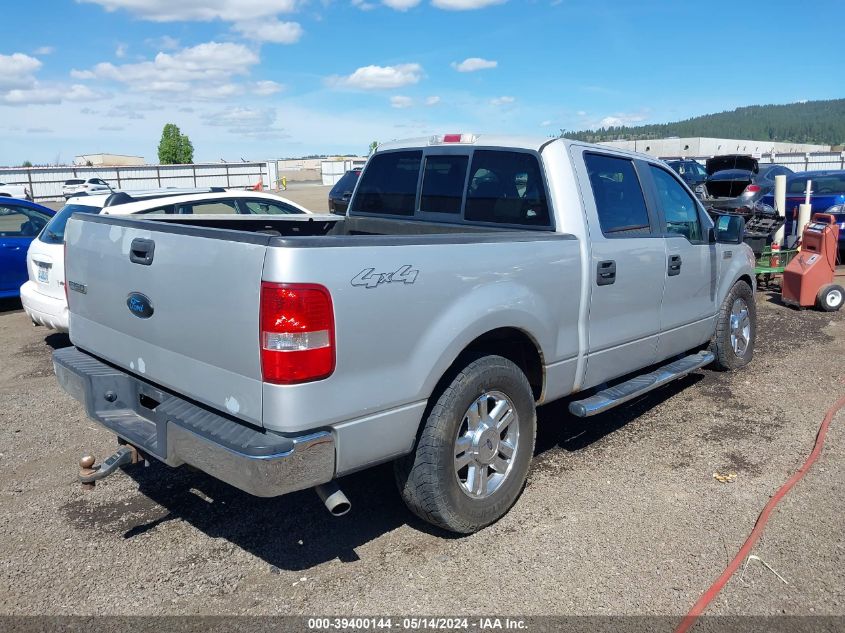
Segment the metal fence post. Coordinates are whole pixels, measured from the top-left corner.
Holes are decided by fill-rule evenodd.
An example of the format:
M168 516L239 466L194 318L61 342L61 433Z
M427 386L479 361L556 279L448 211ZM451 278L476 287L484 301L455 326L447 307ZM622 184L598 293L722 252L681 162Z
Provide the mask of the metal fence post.
M161 188L161 179L160 166L156 166L156 171L157 177L158 187Z
M28 167L27 172L27 177L28 179L30 196L34 199L35 199L35 193L33 188L32 173L32 169Z
M117 180L117 185L119 190L121 187L120 172L120 168L121 167L117 166L115 168Z
M196 165L192 163L192 168L193 180L194 188L198 188L197 180Z
M231 188L230 179L229 168L228 163L225 163L226 179L227 184L227 188Z

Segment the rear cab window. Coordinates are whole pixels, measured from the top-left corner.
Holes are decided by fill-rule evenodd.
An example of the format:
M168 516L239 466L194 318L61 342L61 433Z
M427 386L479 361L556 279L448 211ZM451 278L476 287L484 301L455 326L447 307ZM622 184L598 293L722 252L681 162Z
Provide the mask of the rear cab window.
M67 222L74 213L80 213L97 214L101 212L103 208L91 206L75 204L68 204L55 214L40 234L38 239L43 242L49 244L63 244L65 231Z
M551 229L552 225L545 180L538 156L533 152L507 149L469 148L462 151L435 146L425 150L405 150L381 152L372 157L363 173L350 207L350 214L404 216L422 220L456 223L484 224L543 229Z

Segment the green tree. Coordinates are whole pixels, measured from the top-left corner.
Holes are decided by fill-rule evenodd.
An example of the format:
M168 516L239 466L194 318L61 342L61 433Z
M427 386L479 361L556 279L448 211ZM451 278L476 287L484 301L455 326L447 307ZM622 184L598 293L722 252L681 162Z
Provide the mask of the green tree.
M21 165L21 167L26 168L31 168L33 165L31 161L27 160L25 160Z
M160 164L189 164L193 162L193 146L188 136L181 133L179 127L171 123L164 125L160 142L158 148L158 156Z
M379 144L378 141L374 141L370 143L369 147L369 151L368 155L372 155L376 150Z

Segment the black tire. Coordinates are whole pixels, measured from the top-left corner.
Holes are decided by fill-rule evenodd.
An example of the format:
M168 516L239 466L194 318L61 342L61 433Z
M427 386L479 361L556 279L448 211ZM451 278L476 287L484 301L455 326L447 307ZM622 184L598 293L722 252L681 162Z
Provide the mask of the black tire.
M536 413L533 393L524 373L511 360L498 356L485 356L471 362L439 393L434 395L414 452L395 463L396 481L403 499L411 511L424 520L449 531L466 534L475 532L503 517L517 500L524 488L533 454L536 429ZM515 449L503 476L488 495L475 497L464 486L470 486L470 468L480 469L491 482L499 477L494 465L478 467L474 457L470 465L457 470L456 444L459 434L471 434L467 415L486 394L499 394L485 397L485 406L503 402L506 409L515 413L515 419L501 431L476 423L476 440L462 456L468 458L471 452L484 462L492 452L499 465L508 460L499 451L509 448L513 424L518 433ZM461 481L462 473L466 473L466 484ZM483 481L480 476L471 483ZM481 420L492 421L492 416Z
M716 331L710 347L716 357L712 366L718 370L731 371L739 369L745 366L752 360L757 329L756 316L756 306L754 296L751 286L746 281L737 281L731 289L722 304L717 315ZM743 302L747 309L748 322L749 326L747 340L739 352L734 349L732 338L732 312L738 302Z
M845 301L845 289L841 286L837 284L828 284L821 288L817 296L817 304L819 308L825 311L830 312L838 311L842 306Z

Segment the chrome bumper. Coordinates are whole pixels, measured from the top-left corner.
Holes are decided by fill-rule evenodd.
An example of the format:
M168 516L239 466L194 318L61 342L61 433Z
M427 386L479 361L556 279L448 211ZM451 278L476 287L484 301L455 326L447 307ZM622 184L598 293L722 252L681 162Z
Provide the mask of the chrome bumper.
M53 352L54 368L58 381L65 391L85 405L89 416L144 453L174 467L186 463L253 495L264 497L277 496L331 481L335 473L335 444L332 432L322 431L292 437L279 435L257 429L183 399L105 363L73 346Z

